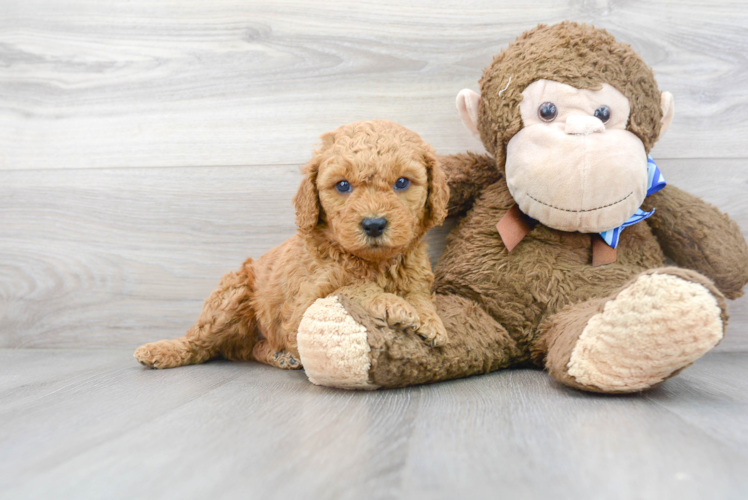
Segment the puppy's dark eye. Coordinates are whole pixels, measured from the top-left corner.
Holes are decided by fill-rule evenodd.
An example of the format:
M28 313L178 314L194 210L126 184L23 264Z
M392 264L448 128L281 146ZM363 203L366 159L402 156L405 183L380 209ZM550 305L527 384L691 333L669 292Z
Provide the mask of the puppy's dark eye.
M607 106L603 105L596 109L594 113L594 116L601 120L603 123L607 123L610 119L611 115L611 109Z
M556 118L558 113L556 105L551 102L544 102L538 109L538 115L541 120L548 122L552 121Z
M394 186L395 190L403 190L407 189L410 185L411 181L404 177L400 177L396 182Z
M338 192L342 194L346 194L351 192L352 191L352 187L348 181L344 180L337 182L335 186L335 187Z

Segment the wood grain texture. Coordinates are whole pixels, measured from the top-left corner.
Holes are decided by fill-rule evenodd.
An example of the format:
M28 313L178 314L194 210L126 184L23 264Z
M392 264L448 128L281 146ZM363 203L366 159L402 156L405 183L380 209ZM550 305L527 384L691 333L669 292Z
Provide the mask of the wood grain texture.
M453 101L460 88L476 88L483 67L516 36L540 22L553 23L566 19L593 23L607 29L639 51L656 72L661 87L675 94L676 120L655 153L660 158L748 158L748 45L748 4L743 2L574 0L569 2L525 1L414 2L325 0L316 2L260 0L98 2L94 0L8 0L0 8L0 169L297 164L307 157L310 145L320 133L354 120L388 118L412 128L445 153L481 148L460 125Z
M129 351L0 350L0 495L4 498L257 498L419 498L630 499L739 499L748 496L748 431L744 417L748 408L748 365L745 353L711 353L677 378L648 393L626 396L603 396L577 392L554 383L542 372L527 370L506 371L480 377L394 391L348 392L312 386L301 371L283 371L252 363L217 362L165 371L145 370L134 362Z
M677 111L671 130L653 152L667 179L728 211L748 231L748 3L735 1L603 0L540 1L384 1L184 0L105 2L90 0L8 0L0 3L0 347L65 349L0 349L0 498L335 498L742 499L748 497L748 384L748 296L730 304L732 319L725 342L682 374L647 394L617 397L582 394L557 385L541 372L518 370L390 392L352 393L314 387L301 372L285 372L252 363L217 362L167 371L144 371L130 355L143 342L182 335L221 275L278 244L294 233L292 200L303 165L320 133L354 120L388 118L412 128L443 153L483 149L460 125L453 98L462 87L474 88L490 58L526 28L567 19L594 23L634 46L654 68L661 88L674 93ZM454 221L428 234L435 260Z
M298 166L255 167L42 170L0 172L0 347L135 347L145 342L180 336L195 321L203 302L223 274L238 267L247 256L257 257L294 234L294 211L291 202L300 178ZM743 160L666 160L658 162L667 180L717 204L748 231L748 171ZM748 296L730 303L732 318L726 339L717 349L748 351ZM433 262L440 255L453 220L428 234Z

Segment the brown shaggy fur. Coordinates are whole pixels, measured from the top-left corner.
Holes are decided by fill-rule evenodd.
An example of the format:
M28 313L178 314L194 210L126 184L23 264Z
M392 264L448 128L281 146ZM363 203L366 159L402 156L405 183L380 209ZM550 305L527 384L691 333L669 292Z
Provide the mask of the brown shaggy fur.
M183 338L152 343L137 348L135 356L145 367L168 368L201 362L219 356L234 360L255 360L282 368L300 368L296 334L303 312L316 300L335 292L356 297L371 315L382 324L416 333L432 345L446 343L446 332L432 302L431 291L433 277L422 237L427 230L443 221L449 196L445 178L432 149L413 132L392 122L374 121L349 124L322 136L322 145L304 169L304 178L294 200L297 211L298 234L256 260L248 259L238 272L227 274L207 300L198 321ZM384 233L378 238L367 237L361 227L362 220L368 217L383 217L389 221ZM347 180L353 187L352 193L340 194L334 186L341 180ZM407 189L396 191L392 187L400 176L412 181Z
M481 83L482 102L477 123L484 145L494 157L464 154L441 159L451 189L450 215L465 215L448 238L446 248L435 270L438 311L450 334L450 344L432 350L393 330L381 327L370 333L371 357L370 383L383 387L396 387L483 373L505 367L531 365L551 368L551 374L568 386L601 391L606 388L582 387L565 376L565 364L583 328L582 323L641 274L655 271L703 285L712 293L726 320L724 297L738 298L748 280L748 247L736 223L707 203L670 185L646 200L645 209L657 208L654 216L621 232L617 262L601 267L592 267L590 234L563 232L538 224L510 254L496 230L496 224L515 203L504 178L507 143L523 127L518 106L525 88L537 79L547 79L589 90L607 81L630 99L631 113L627 129L639 137L648 152L658 136L662 116L659 91L651 70L629 46L615 41L606 31L579 24L563 23L553 26L540 26L524 34L497 56L484 73ZM706 275L663 267L666 254L677 263ZM564 342L548 341L550 333ZM505 88L511 75L512 81L500 97L498 92ZM558 314L570 307L577 312Z

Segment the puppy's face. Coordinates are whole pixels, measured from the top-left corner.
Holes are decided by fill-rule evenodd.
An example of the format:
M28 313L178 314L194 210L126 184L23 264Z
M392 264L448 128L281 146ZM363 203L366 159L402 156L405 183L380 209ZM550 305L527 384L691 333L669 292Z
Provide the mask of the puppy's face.
M427 229L443 220L448 196L443 174L437 165L431 148L412 132L391 122L363 122L342 128L323 138L323 148L317 153L317 169L314 184L320 210L318 219L324 224L325 236L356 256L371 261L383 260L394 256L425 233Z
M370 260L376 260L390 257L399 252L417 237L425 216L428 193L428 174L424 162L411 151L406 149L380 155L368 149L352 155L334 155L322 163L317 180L320 201L329 230L328 236L354 255Z

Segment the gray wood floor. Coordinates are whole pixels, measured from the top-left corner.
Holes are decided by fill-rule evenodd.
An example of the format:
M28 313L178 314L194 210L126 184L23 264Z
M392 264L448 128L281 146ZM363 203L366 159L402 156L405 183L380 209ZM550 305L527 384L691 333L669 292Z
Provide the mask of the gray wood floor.
M748 296L730 303L731 321L725 341L713 353L658 389L639 396L603 397L566 390L540 372L520 370L398 391L352 394L312 386L301 372L284 372L253 364L215 363L162 372L144 370L131 357L132 349L144 342L181 335L192 323L221 274L277 245L294 233L292 201L303 165L321 133L357 119L387 118L414 129L441 153L483 150L458 121L453 98L464 87L475 89L483 67L516 35L540 22L553 23L566 19L594 23L634 46L654 69L661 88L675 94L676 120L652 153L668 181L707 199L732 215L748 235L748 5L734 1L609 0L531 1L485 0L445 1L162 0L5 0L0 3L0 498L463 498L748 499ZM440 254L452 221L428 234L433 261Z
M253 363L217 362L165 371L144 370L133 362L129 351L35 350L0 350L0 497L9 499L170 498L381 498L672 499L748 499L748 355L743 353L712 353L657 389L641 395L601 396L579 393L553 383L542 371L516 370L434 385L371 393L342 391L312 386L301 372L282 371Z

